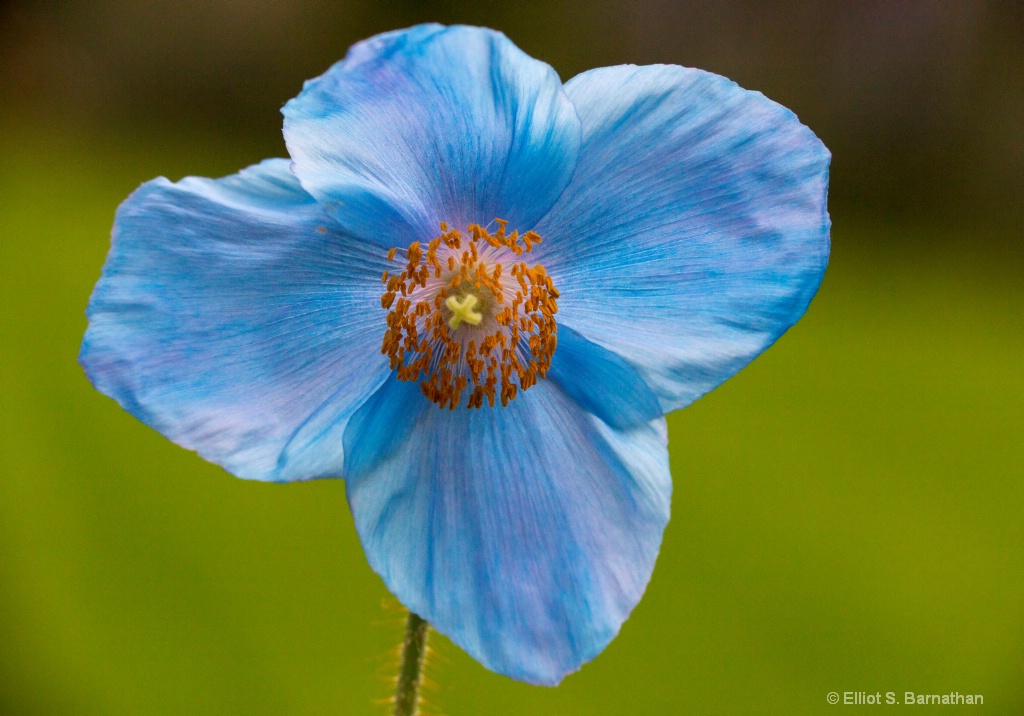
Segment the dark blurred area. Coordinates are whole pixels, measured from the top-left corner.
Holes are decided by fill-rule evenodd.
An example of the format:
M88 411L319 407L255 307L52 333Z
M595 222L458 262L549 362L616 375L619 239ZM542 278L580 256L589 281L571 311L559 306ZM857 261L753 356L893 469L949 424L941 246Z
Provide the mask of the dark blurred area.
M514 3L485 3L478 0L387 0L212 0L200 4L167 0L97 0L87 3L60 0L0 2L0 86L6 111L31 121L115 130L125 128L246 134L275 155L283 152L278 109L309 79L340 58L351 43L380 31L430 20L485 25L501 29L527 52L552 64L564 79L591 67L624 63L676 63L718 72L793 109L833 151L831 211L867 219L973 229L988 228L1019 237L1024 226L1024 82L1024 2L971 0L856 0L849 2L778 0L772 2L636 0L532 0Z

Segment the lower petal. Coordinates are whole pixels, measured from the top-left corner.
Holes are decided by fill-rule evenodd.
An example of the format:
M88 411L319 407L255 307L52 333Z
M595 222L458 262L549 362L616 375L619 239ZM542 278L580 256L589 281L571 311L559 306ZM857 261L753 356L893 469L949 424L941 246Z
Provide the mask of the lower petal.
M395 595L411 610L419 614L490 669L532 683L553 685L605 648L638 601L649 581L669 514L671 488L663 417L626 430L616 430L582 409L549 381L542 381L503 408L449 411L433 405L398 381L390 381L354 417L346 437L348 497L368 559Z

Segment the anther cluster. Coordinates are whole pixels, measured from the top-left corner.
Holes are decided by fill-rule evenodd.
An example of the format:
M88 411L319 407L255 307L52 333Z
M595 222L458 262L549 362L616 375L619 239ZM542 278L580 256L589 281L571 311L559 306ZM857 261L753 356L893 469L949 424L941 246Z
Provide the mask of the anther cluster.
M520 258L542 240L533 231L506 233L507 221L495 219L496 231L492 234L480 225L470 225L465 234L441 222L441 234L425 246L417 240L405 249L406 267L399 273L384 272L381 306L389 310L382 350L402 381L419 381L424 395L440 406L456 409L464 391L469 390L468 407L494 406L498 398L503 406L548 373L556 344L557 289L541 264L530 266ZM387 256L393 262L399 250L392 247Z

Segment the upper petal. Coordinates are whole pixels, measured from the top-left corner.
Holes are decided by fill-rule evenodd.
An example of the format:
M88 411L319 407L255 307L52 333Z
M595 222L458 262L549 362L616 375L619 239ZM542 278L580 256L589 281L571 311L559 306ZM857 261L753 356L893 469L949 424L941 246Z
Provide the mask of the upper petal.
M369 561L391 590L408 608L420 615L490 669L532 683L553 684L601 651L617 632L648 584L668 517L671 492L664 417L619 431L583 410L550 381L542 381L502 408L445 410L425 400L415 385L390 380L354 417L346 434L348 495L357 528Z
M682 408L735 373L774 341L802 315L820 283L829 256L829 222L826 206L829 153L819 140L785 108L722 77L676 66L602 68L578 76L565 85L583 123L584 140L575 176L557 204L536 229L545 241L535 252L560 288L559 321L625 358L655 391L665 411Z
M377 36L353 46L346 58L306 85L301 93L284 106L284 133L297 175L306 189L333 211L340 225L355 235L391 246L436 237L440 221L461 229L472 223L487 224L497 217L508 220L513 228L528 230L552 205L571 179L580 147L579 119L552 67L527 56L498 31L461 26L423 25Z
M269 160L219 181L192 177L175 184L161 178L144 184L121 205L116 216L110 253L87 310L90 322L79 359L94 385L165 436L242 477L280 481L340 475L343 465L342 433L350 415L383 380L389 369L380 353L379 276L387 262L379 250L343 235L280 160Z

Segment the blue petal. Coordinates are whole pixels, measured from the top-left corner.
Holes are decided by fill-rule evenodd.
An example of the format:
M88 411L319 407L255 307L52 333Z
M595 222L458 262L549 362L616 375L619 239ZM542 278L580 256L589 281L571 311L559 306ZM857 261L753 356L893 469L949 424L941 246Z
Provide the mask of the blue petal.
M242 477L278 481L340 476L343 465L342 435L350 415L383 381L389 370L380 352L384 321L380 307L380 273L387 264L378 248L357 242L339 232L319 204L303 190L283 160L270 160L221 180L187 178L176 184L160 178L143 185L122 204L115 220L112 247L87 311L90 321L79 359L94 385L165 436Z
M616 354L588 340L567 326L560 325L557 334L558 342L548 377L583 408L614 428L622 429L649 422L663 413L657 398L633 367Z
M435 237L441 221L460 229L471 223L486 225L496 218L508 219L513 229L528 230L549 209L568 184L576 164L581 132L578 118L553 68L524 54L502 34L481 28L425 25L377 36L354 46L344 59L318 78L307 82L301 94L284 106L284 133L295 171L305 188L333 211L339 224L352 234L388 247Z
M524 681L550 686L600 652L618 631L648 584L668 517L671 490L664 417L620 432L584 411L550 381L541 381L503 408L449 411L435 406L406 384L391 380L354 417L346 434L348 498L368 560L390 589L408 608L419 614L490 669Z
M547 268L561 292L558 321L626 359L655 391L665 412L683 407L724 381L771 344L802 315L820 283L828 258L830 224L826 208L828 150L790 111L717 75L674 66L604 68L584 73L565 85L583 123L584 141L574 180L547 217L535 228L545 241L534 253Z

